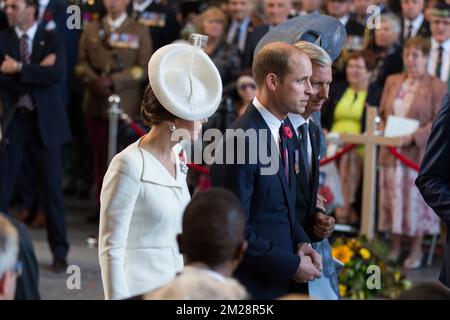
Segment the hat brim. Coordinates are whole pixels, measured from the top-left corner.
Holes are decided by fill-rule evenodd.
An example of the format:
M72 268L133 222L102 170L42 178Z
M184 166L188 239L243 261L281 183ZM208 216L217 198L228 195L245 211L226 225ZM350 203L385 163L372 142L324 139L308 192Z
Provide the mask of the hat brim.
M299 41L307 41L318 44L328 53L333 61L338 57L344 46L346 37L346 33L345 26L337 19L333 17L317 13L313 13L290 19L274 28L264 35L257 45L255 52L255 56L263 46L269 43L276 42L285 42L290 44L294 44Z

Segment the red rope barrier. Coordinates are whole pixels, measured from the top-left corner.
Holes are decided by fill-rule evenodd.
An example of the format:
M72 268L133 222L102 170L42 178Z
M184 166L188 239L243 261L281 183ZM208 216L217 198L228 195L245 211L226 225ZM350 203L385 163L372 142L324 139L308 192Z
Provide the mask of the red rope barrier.
M410 168L418 172L419 170L419 165L407 158L399 152L396 148L392 147L387 147L391 154L392 154L398 159L405 165Z
M320 165L325 165L336 160L355 147L357 145L351 144L349 144L345 146L333 156L328 158L325 158L320 161Z
M142 136L146 134L146 131L144 129L134 122L130 122L129 125L132 130L139 136Z

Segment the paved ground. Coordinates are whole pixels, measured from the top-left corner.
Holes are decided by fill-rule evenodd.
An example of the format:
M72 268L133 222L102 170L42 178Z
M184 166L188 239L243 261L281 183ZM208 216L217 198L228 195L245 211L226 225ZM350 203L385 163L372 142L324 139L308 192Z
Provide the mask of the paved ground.
M87 300L104 298L98 261L98 254L96 246L89 246L87 239L92 235L97 235L98 231L98 225L86 223L86 219L92 212L92 205L85 201L78 201L71 199L66 199L67 218L69 230L68 233L71 248L68 259L69 265L74 265L80 268L80 279L81 289L68 289L67 282L69 279L69 284L74 284L72 274L65 273L56 274L48 270L51 263L51 255L46 241L45 230L41 229L30 229L40 267L40 288L42 299L66 300L75 299ZM433 266L429 268L424 267L419 270L410 272L406 275L415 283L425 281L436 281L439 273L441 262L441 257L434 258Z
M80 289L74 288L75 280L71 277L75 272L56 274L49 270L52 260L44 229L30 229L36 253L40 266L40 290L42 299L55 299L59 300L80 299L84 300L99 299L104 299L99 265L98 260L98 254L96 246L90 246L87 240L90 236L98 234L98 225L86 223L86 218L93 212L92 206L87 202L83 202L66 199L66 204L69 242L71 246L68 258L69 265L74 265L80 268ZM73 289L68 289L67 283L68 279L70 284Z

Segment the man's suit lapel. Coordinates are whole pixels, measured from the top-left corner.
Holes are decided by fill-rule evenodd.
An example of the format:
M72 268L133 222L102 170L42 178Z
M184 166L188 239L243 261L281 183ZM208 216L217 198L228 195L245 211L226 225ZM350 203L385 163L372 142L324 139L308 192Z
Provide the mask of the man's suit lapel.
M318 146L320 145L320 140L319 142L320 137L316 135L318 132L316 124L312 121L310 121L309 129L309 133L311 138L312 152L311 180L312 180L311 190L315 190L316 189L316 185L318 182L317 176L319 164L319 150Z
M283 171L283 164L279 156L280 155L272 156L271 151L271 146L275 144L276 145L270 129L264 119L254 105L251 103L247 109L247 110L255 121L258 127L260 127L256 129L265 129L267 134L266 138L268 149L268 156L271 157L272 161L279 161L279 168L277 174L281 182L285 196L287 200L290 211L293 212L294 208L292 201L293 198L292 193L292 189L296 188L290 188L288 184L287 180ZM290 174L292 170L289 170ZM292 175L289 176L292 178ZM259 131L257 134L259 135Z
M42 52L42 51L46 46L45 40L44 37L44 33L45 31L40 27L38 27L35 36L33 40L33 48L31 56L31 63L39 64L42 59L44 58Z

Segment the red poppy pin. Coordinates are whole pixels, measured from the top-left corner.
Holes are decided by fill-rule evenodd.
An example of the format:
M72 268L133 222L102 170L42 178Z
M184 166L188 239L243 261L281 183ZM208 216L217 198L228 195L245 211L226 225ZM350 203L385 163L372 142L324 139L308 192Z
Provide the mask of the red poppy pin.
M285 135L290 139L292 139L293 135L291 128L288 126L284 126L283 130L284 130Z
M48 22L53 19L53 15L51 11L45 11L44 14L43 19L44 17L44 21Z

